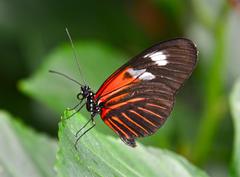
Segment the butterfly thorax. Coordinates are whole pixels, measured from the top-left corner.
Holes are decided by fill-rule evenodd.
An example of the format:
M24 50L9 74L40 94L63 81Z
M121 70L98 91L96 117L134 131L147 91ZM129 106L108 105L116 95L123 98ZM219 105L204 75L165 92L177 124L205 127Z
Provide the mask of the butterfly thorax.
M87 111L89 111L93 117L97 114L100 113L101 110L99 105L98 104L95 100L95 93L87 86L83 86L81 87L81 91L78 95L78 99L80 95L83 97L79 99L85 99L86 101L86 107Z

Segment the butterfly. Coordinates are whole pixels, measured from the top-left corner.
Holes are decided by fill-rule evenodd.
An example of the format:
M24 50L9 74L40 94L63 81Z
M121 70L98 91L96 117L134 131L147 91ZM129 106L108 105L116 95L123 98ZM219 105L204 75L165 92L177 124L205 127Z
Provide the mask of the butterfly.
M92 126L85 131L76 141L75 146L76 146L79 139L88 131L95 126L94 118L98 115L100 115L105 124L110 128L120 137L123 142L132 147L136 146L136 139L154 134L164 123L169 116L173 108L177 91L179 90L184 83L191 75L196 65L197 61L198 50L195 45L191 40L183 38L174 39L159 43L145 50L141 53L131 59L125 64L118 69L104 82L95 94L88 85L81 85L81 90L77 97L80 101L78 105L85 101L76 112L80 111L84 105L91 115L91 117L87 123L76 133L76 135L92 121Z

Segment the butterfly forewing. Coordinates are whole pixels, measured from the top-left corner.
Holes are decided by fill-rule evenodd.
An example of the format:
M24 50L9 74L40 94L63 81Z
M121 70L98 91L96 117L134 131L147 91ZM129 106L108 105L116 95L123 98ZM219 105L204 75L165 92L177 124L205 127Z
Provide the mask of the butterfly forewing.
M188 39L179 38L160 43L144 51L140 54L133 58L127 63L121 67L105 81L96 94L96 99L102 106L101 117L106 124L115 132L116 132L125 143L131 146L135 146L134 138L147 136L153 134L164 122L171 112L173 107L176 91L182 86L184 82L191 74L196 64L197 56L197 50L194 44Z

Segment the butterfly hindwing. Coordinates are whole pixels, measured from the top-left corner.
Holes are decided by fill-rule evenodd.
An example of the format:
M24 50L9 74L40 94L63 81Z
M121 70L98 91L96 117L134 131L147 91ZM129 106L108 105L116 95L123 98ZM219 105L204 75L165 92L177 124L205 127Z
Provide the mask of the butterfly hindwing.
M135 146L135 138L147 136L152 134L157 131L164 122L171 112L173 107L176 92L183 84L185 80L189 78L196 64L197 56L197 50L194 44L188 39L179 38L158 44L144 51L132 59L127 63L121 67L105 81L96 94L96 99L102 106L101 113L101 117L106 124L114 131L116 132L125 143L131 146Z

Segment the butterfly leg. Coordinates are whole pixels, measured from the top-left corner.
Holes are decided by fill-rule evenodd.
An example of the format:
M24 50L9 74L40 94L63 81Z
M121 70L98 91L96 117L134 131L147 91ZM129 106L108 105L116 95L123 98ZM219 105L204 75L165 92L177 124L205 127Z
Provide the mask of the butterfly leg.
M76 132L75 137L77 137L80 132L92 121L94 120L91 118L83 125L85 126L82 127Z
M82 101L83 103L84 98L82 98L78 104L71 108L66 109L69 111L75 110L80 104L81 106Z
M96 124L93 118L93 115L90 120L90 121L89 121L84 125L85 126L81 128L82 130L91 120L93 124L91 127L90 127L79 136L76 140L74 146L77 151L77 146L78 142L81 138L82 137L89 131L94 127L95 127ZM80 132L79 130L77 133Z
M86 102L82 105L81 106L81 107L69 116L66 118L64 119L66 120L72 117L77 113L85 106Z

